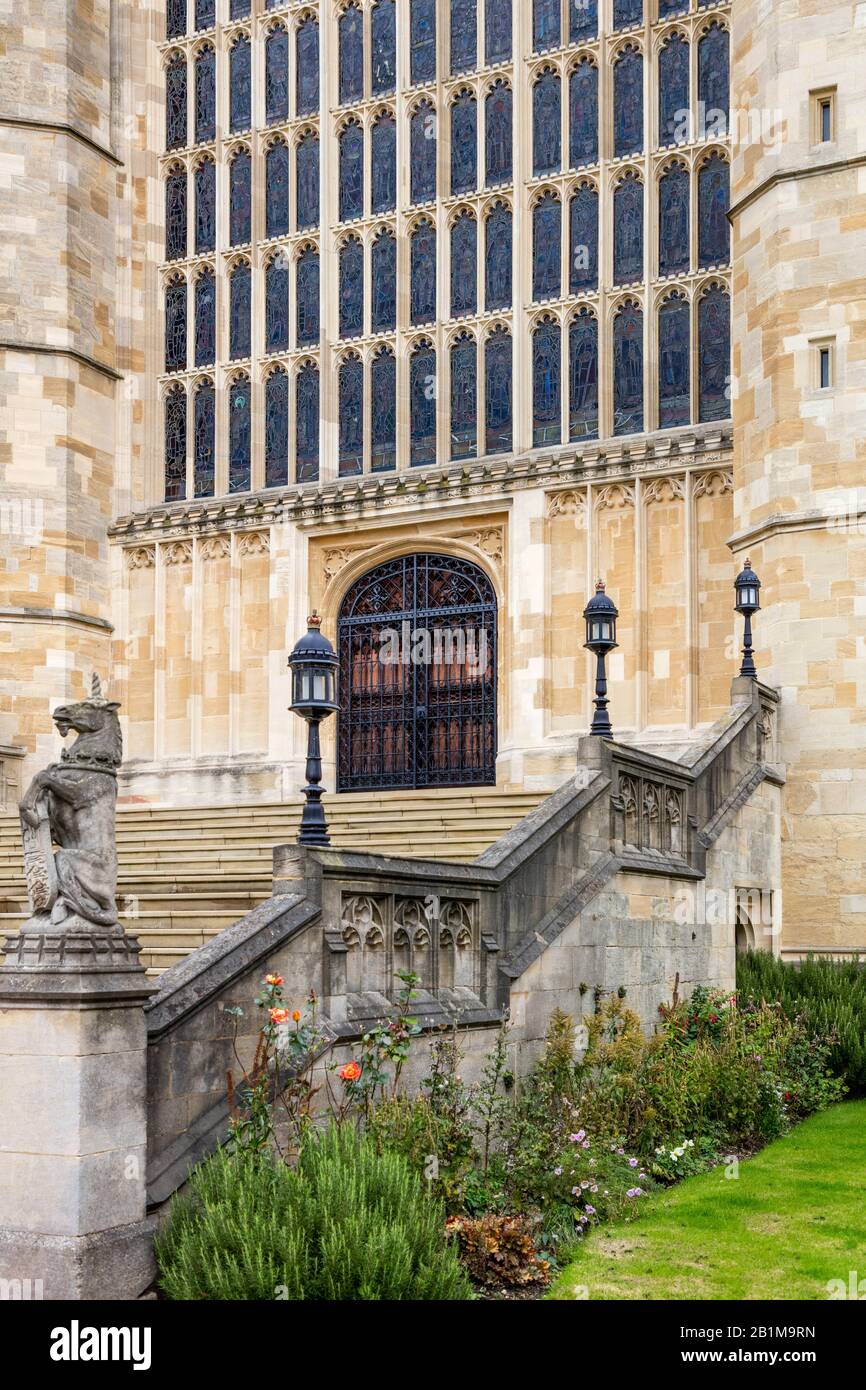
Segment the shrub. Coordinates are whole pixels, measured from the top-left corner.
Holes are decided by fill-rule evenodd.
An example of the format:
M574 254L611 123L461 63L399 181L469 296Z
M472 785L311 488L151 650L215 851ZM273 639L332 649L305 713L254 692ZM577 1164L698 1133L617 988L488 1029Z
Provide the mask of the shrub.
M347 1125L307 1138L295 1169L265 1157L234 1157L221 1150L192 1174L189 1194L173 1200L169 1221L156 1242L161 1286L171 1300L456 1300L471 1297L471 1290L445 1234L442 1205L426 1196L420 1181L400 1154L376 1151L375 1144Z
M550 1281L550 1264L538 1254L529 1224L521 1217L488 1214L477 1219L457 1216L450 1218L447 1225L448 1232L456 1238L462 1261L474 1282L485 1289L528 1289L545 1287Z

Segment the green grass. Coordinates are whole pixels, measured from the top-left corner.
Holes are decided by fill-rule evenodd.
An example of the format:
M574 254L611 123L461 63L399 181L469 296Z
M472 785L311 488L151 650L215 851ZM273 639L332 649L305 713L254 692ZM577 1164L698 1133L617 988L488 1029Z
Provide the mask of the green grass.
M764 1299L826 1300L828 1280L848 1280L850 1270L866 1277L866 1101L842 1103L811 1118L754 1157L741 1163L737 1180L725 1179L723 1167L690 1179L647 1203L640 1218L633 1222L598 1228L557 1280L548 1297L562 1301L587 1296L594 1300Z

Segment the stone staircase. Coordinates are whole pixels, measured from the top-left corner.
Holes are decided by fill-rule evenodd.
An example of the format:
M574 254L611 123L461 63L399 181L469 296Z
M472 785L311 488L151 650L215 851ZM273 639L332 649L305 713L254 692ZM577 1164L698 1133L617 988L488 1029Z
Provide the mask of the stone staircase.
M154 977L235 922L271 894L272 847L295 839L301 810L300 798L281 803L157 808L139 805L118 808L117 833L119 864L118 906L122 923L139 937L145 969ZM329 797L326 803L332 847L416 858L434 858L470 862L540 803L542 793L503 792L491 787L381 794L355 793ZM0 812L0 954L5 936L27 916L27 905L17 812Z

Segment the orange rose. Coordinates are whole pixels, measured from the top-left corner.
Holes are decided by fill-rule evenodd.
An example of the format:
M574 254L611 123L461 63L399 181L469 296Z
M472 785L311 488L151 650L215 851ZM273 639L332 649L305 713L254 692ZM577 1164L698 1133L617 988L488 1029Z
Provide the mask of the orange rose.
M270 1022L274 1024L283 1024L288 1020L289 1012L286 1008L271 1008L269 1011Z
M353 1082L359 1079L363 1070L357 1061L353 1060L346 1064L339 1070L338 1075L344 1082Z
M295 1009L292 1013L292 1018L295 1023L299 1022L301 1018L301 1014L299 1010Z
M265 978L266 985L274 987L281 986L284 982L283 977L278 975L269 974Z

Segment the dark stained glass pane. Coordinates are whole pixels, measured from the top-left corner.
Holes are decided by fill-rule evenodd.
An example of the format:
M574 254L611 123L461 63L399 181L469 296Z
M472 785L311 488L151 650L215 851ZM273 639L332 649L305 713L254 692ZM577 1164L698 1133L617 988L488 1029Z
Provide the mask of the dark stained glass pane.
M571 75L569 89L570 164L572 168L598 163L598 138L599 124L598 101L598 69L587 59L579 63Z
M340 477L360 474L363 470L363 366L358 358L352 357L342 363L339 370L339 454L338 467Z
M199 31L213 27L215 23L215 15L216 5L215 0L195 0L195 30Z
M614 196L614 283L626 284L643 278L644 189L634 175L627 175L617 187Z
M545 320L534 330L532 343L533 401L533 441L535 446L561 444L561 333L559 324L554 321Z
M251 483L251 389L249 380L243 379L230 383L229 389L229 493L249 490Z
M664 146L687 140L690 135L689 82L689 46L684 38L676 34L666 42L659 55L659 145Z
M533 0L533 46L536 53L560 47L560 0Z
M689 0L659 0L659 18L664 19L678 14L687 12L689 8Z
M229 55L230 111L230 131L248 130L251 125L251 48L249 39L239 37L231 47Z
M687 301L681 295L675 295L659 308L659 428L665 428L690 424L689 380L690 342L690 310Z
M598 321L589 311L584 310L572 320L569 331L569 435L571 441L597 438L599 421L598 354Z
M167 176L165 188L165 256L167 260L185 258L187 254L187 178L185 170L175 170Z
M319 25L315 19L309 18L298 26L296 41L296 82L297 90L296 97L297 109L296 114L300 116L313 113L319 109Z
M204 159L197 165L194 175L196 212L195 229L195 245L196 253L203 254L214 250L216 243L216 169L213 159Z
M510 60L512 51L512 0L486 0L485 17L485 51L486 63L490 65Z
M318 253L312 248L307 248L301 254L297 263L296 287L297 347L303 347L318 343L320 335L320 266Z
M641 23L643 18L643 0L613 0L613 16L614 28L618 29Z
M477 184L477 104L474 96L468 92L461 92L451 106L451 194L455 195L474 190Z
M410 168L411 201L416 204L434 200L436 195L437 125L436 113L431 103L423 101L412 115L410 127Z
M720 288L713 288L700 301L698 313L699 359L699 418L701 423L729 418L731 413L730 404L730 299L728 294Z
M554 194L546 194L536 206L533 212L533 299L538 300L559 296L561 292L561 206Z
M433 347L421 347L413 353L410 362L410 462L413 467L436 462L436 355Z
M730 42L729 35L718 23L713 23L704 37L700 40L698 50L698 97L704 112L704 130L700 132L701 138L724 138L727 133L729 110L729 46Z
M510 89L500 80L486 97L485 117L486 135L486 186L510 182L512 177L512 124L513 96Z
M511 307L512 299L512 217L509 209L500 204L495 207L487 218L485 233L485 306L487 311Z
M464 212L455 221L451 230L451 318L477 313L477 223L472 213Z
M394 91L396 86L396 21L395 0L376 0L371 16L372 70L372 92L376 94Z
M533 90L533 164L536 177L559 170L561 166L561 90L559 76L553 72L545 72L537 81Z
M510 335L503 328L497 328L485 342L485 416L486 428L485 447L487 455L511 452L513 445L513 423L512 344Z
M614 135L615 157L621 157L643 150L643 58L634 48L627 48L614 65Z
M289 348L289 273L287 261L282 257L278 257L267 266L265 274L265 349L267 353L285 351Z
M212 365L216 358L216 302L215 279L213 272L209 269L202 272L195 283L194 314L194 362L196 367Z
M730 259L730 227L727 216L730 202L730 167L719 155L713 155L699 171L698 182L699 224L698 230L699 246L699 266L703 268L713 265L727 264Z
M289 153L287 145L282 139L278 139L268 150L266 156L266 237L287 236L289 229Z
M282 486L288 484L288 436L289 424L288 377L284 369L276 369L268 378L265 385L265 487Z
M451 380L450 400L451 420L451 458L456 460L475 457L477 453L477 345L472 338L461 338L452 346L450 354Z
M237 20L248 16L251 12L251 0L230 0L229 7L229 14L230 20Z
M296 206L297 226L299 230L319 224L319 193L320 185L319 142L318 136L310 130L300 138L296 147Z
M376 237L371 251L372 295L372 332L393 331L396 327L396 292L397 246L395 235L388 231L383 231Z
M678 165L671 169L662 176L659 186L659 273L663 276L688 273L690 266L690 176L686 169Z
M187 26L187 0L167 0L166 11L166 39L185 35Z
M233 159L230 166L230 245L247 244L251 239L251 155L245 151L240 151Z
M215 398L214 387L210 384L202 384L195 391L193 428L194 438L194 497L210 496L214 495L215 473Z
M410 0L410 79L413 85L435 80L436 72L436 0Z
M363 252L361 243L356 237L352 237L341 247L339 259L339 330L341 338L361 336L363 332Z
M185 283L180 282L168 286L165 295L165 372L171 372L186 369L187 307L187 287Z
M436 318L436 229L430 222L422 221L411 235L411 265L410 316L412 325L424 324Z
M166 69L166 150L182 147L187 143L187 86L186 63L183 57L179 56L172 59Z
M619 436L642 432L644 428L643 391L643 312L636 304L628 303L618 312L614 320L613 343L614 405L614 433Z
M339 21L339 98L341 104L359 100L363 97L363 23L360 10L352 3L342 14Z
M577 190L571 200L570 211L570 293L577 294L583 291L592 291L598 287L599 202L597 193L593 188L584 187Z
M374 358L371 371L372 449L371 467L373 471L383 471L396 467L396 362L393 352L383 349Z
M339 214L341 222L361 217L363 213L363 155L364 143L362 130L357 122L351 120L340 135Z
M186 394L181 388L174 388L166 395L164 409L164 464L165 502L184 500L186 494Z
M569 0L569 30L570 42L575 43L591 40L597 36L598 30L598 0Z
M266 122L270 124L287 120L289 109L288 76L288 34L283 26L279 26L267 36L265 47L265 100Z
M476 0L450 0L450 59L452 76L476 68L477 48L477 15Z
M195 119L196 143L215 139L215 54L213 48L207 47L198 54L195 61Z
M251 270L248 264L240 264L235 267L230 276L229 336L230 344L230 358L235 359L249 357L251 352Z
M319 370L311 364L306 364L298 373L296 380L296 482L317 481L319 470L319 423L320 403Z
M396 206L396 122L393 116L382 114L375 120L372 131L372 212L376 214L393 210Z

